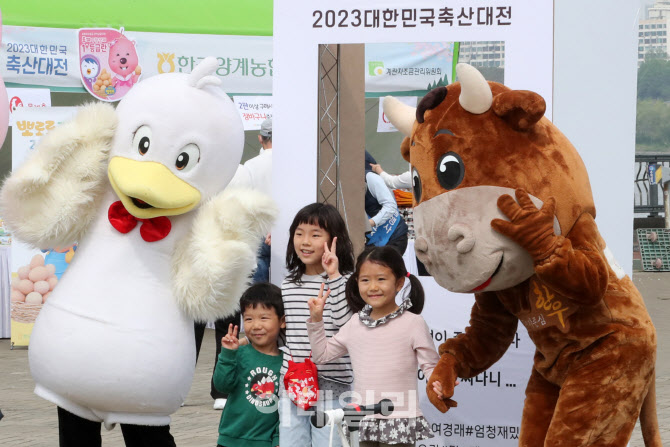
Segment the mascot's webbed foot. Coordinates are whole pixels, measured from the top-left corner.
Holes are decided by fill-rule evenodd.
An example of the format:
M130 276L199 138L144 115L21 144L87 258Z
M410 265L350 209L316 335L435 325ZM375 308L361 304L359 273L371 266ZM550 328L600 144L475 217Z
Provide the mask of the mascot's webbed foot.
M457 402L450 398L454 395L454 389L457 376L455 365L457 360L451 354L444 354L440 359L427 382L426 392L430 401L440 412L445 413L451 408L457 407ZM442 392L443 396L441 399L434 390L433 385L436 381L440 382L442 386Z
M254 191L245 189L231 189L224 191L202 206L195 219L190 234L177 245L173 259L173 266L175 295L178 303L185 313L197 321L209 321L230 315L237 310L239 298L248 284L249 276L255 267L258 248L263 238L267 234L278 211L270 197Z

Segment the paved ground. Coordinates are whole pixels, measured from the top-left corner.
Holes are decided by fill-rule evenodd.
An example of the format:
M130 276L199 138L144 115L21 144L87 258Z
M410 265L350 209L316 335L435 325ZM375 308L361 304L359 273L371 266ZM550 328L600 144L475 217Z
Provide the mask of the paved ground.
M657 378L656 384L657 404L657 411L662 440L665 446L670 446L670 273L638 273L633 274L633 280L645 299L646 305L656 328L658 341L656 370ZM631 447L643 447L643 443L638 423L630 443Z
M6 417L0 423L0 447L21 446L50 447L57 446L58 437L56 411L53 405L32 394L33 383L28 371L27 349L9 350L9 340L0 340L0 408ZM212 410L209 386L214 357L213 331L207 329L200 359L196 369L194 383L184 406L173 416L172 431L179 447L199 447L216 445L217 429L220 412ZM642 292L658 333L657 388L657 401L659 420L664 444L670 447L670 273L638 273L633 276L635 282ZM124 446L119 428L108 432L103 430L103 446ZM637 427L631 441L631 447L642 447L644 442Z
M32 394L34 383L28 371L28 351L24 349L10 350L9 340L2 339L0 345L0 407L5 417L0 422L0 447L20 446L31 447L54 447L58 445L58 431L56 406ZM171 431L179 447L215 447L218 435L218 425L221 412L212 409L212 400L209 394L211 374L214 363L214 330L206 329L192 387L184 405L172 418ZM118 427L110 431L102 430L103 447L124 446L121 432Z

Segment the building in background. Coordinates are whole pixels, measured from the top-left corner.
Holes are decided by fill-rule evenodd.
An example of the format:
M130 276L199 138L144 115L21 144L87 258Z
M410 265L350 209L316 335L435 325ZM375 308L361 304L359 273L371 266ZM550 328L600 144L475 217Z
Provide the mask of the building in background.
M500 68L504 68L505 52L505 42L499 41L478 41L474 42L460 42L459 62L467 63L478 68L487 67Z
M670 52L668 45L668 33L670 18L670 0L657 0L653 5L646 8L645 19L639 21L638 42L638 67L646 58L653 57L662 58L668 61Z

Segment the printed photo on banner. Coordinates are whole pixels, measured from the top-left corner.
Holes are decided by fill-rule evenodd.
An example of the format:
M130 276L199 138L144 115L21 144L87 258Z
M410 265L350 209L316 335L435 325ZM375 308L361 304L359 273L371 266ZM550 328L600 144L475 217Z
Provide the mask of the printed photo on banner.
M124 34L123 28L119 30L104 28L106 29L80 29L78 33L78 39L81 79L87 91L99 99L110 102L118 101L139 81L142 73L135 41Z

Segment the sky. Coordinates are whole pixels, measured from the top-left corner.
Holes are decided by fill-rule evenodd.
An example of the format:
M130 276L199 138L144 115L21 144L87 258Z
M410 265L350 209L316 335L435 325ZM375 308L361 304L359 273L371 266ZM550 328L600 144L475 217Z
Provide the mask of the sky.
M655 2L655 0L638 0L641 8L640 15L640 19L645 19L644 8L645 5L653 5Z

